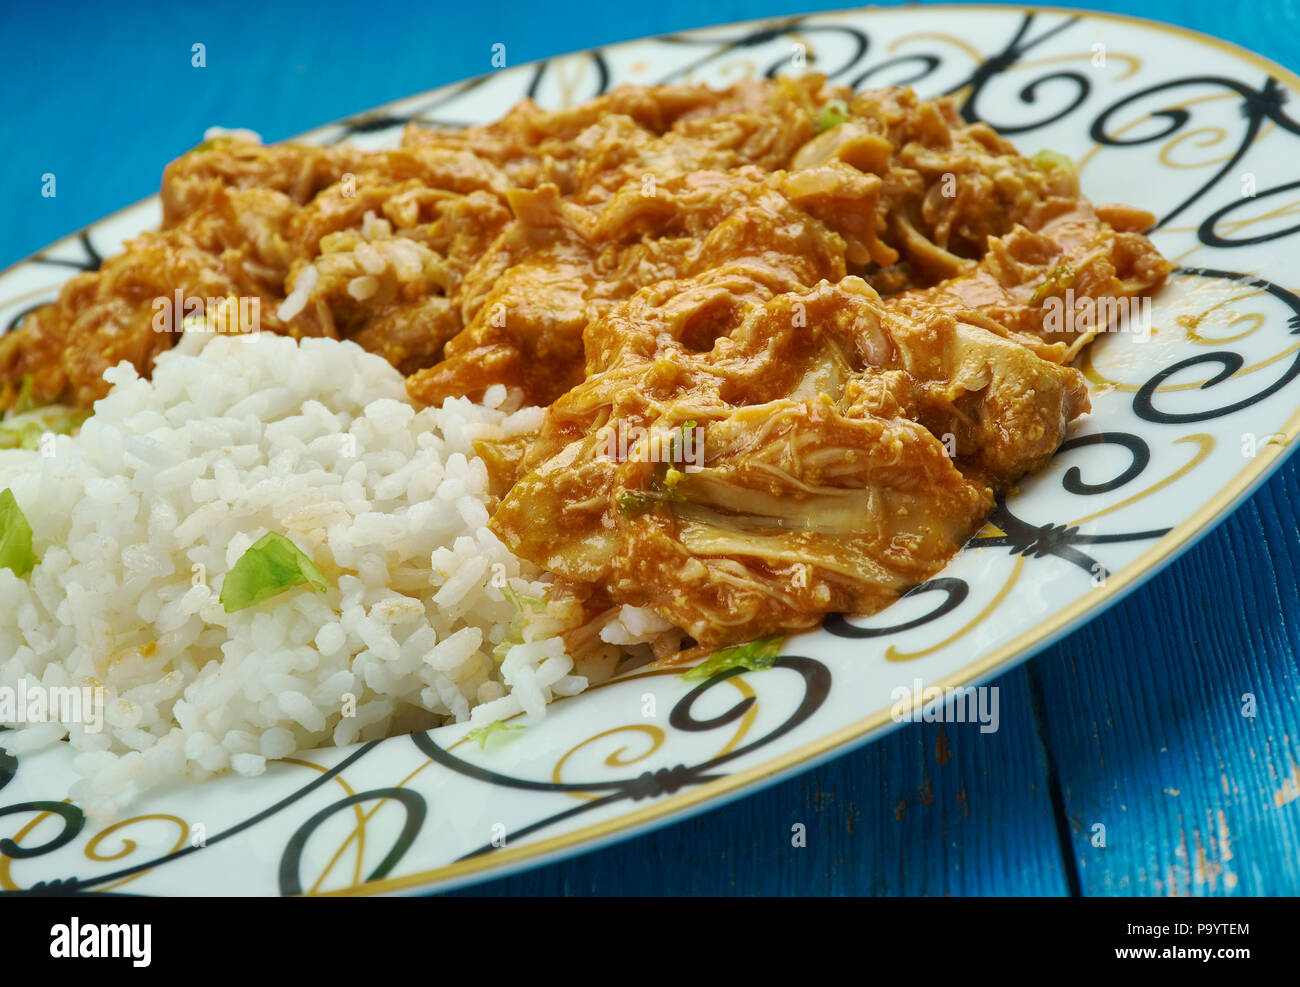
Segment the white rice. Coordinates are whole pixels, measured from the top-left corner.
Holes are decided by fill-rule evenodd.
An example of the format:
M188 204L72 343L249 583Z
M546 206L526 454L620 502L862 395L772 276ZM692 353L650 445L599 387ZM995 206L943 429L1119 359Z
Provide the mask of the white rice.
M314 264L308 264L297 272L294 282L294 287L277 309L277 316L281 321L288 322L295 318L304 309L314 290L318 281L319 273Z
M0 451L0 489L10 488L33 529L39 564L25 579L0 568L0 687L103 687L104 727L93 733L85 721L16 725L2 743L17 754L68 737L82 776L71 794L93 818L108 820L143 791L186 776L197 780L225 771L257 776L270 760L300 749L350 743L453 721L489 722L523 712L540 716L553 697L572 695L587 687L557 636L525 641L492 654L501 641L520 641L516 607L501 589L540 599L548 589L536 570L519 562L489 530L488 474L471 445L476 439L531 430L540 422L541 409L505 410L505 389L492 388L481 405L460 398L418 412L407 398L402 376L384 360L346 342L258 334L214 337L189 332L177 348L161 356L149 381L124 363L105 374L114 387L76 437L59 436L52 456L30 451ZM217 600L228 569L266 532L281 532L312 558L331 584L324 596L301 587L230 615ZM627 613L619 640L632 640L651 629Z

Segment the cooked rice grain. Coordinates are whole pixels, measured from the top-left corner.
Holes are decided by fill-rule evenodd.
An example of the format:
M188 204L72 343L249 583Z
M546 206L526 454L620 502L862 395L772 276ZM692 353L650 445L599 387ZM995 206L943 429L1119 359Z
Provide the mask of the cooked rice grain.
M488 471L472 449L475 439L535 428L541 409L506 410L504 388L492 388L481 405L454 398L441 407L416 411L395 368L351 342L259 335L210 337L192 333L158 360L152 380L142 380L126 362L107 372L113 388L76 437L59 436L53 457L26 451L0 452L0 489L10 487L32 526L40 564L25 578L0 570L0 687L104 686L103 730L80 723L18 725L3 746L20 753L67 738L80 753L73 795L93 817L107 821L142 791L185 776L198 779L227 771L257 776L272 759L306 748L345 744L452 721L487 721L524 712L540 716L550 699L586 688L558 637L513 645L499 664L491 652L519 629L502 585L530 597L545 597L547 585L506 550L489 529ZM286 535L310 557L331 582L324 596L300 586L253 608L228 615L217 599L226 573L250 545L271 530Z

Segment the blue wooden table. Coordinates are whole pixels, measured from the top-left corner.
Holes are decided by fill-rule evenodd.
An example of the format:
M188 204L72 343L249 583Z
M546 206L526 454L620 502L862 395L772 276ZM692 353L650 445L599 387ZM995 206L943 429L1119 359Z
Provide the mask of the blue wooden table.
M1002 687L1002 729L990 735L959 726L916 725L762 793L635 840L563 863L464 890L460 894L789 894L1248 895L1300 893L1300 590L1300 461L1293 459L1221 527L1126 601L996 683ZM506 43L512 63L605 43L713 23L815 10L833 4L793 0L658 0L654 3L597 5L499 0L490 5L413 4L390 7L342 2L240 2L196 8L124 2L4 6L0 26L5 154L0 157L0 267L156 189L162 164L196 143L208 125L245 126L273 141L394 98L487 70L492 44ZM1152 17L1218 35L1300 71L1300 6L1288 0L1239 5L1213 0L1103 0L1079 5ZM57 198L41 197L42 174L57 174ZM807 847L790 846L791 825L807 826ZM206 69L191 68L191 46L206 45ZM1245 694L1255 697L1254 715L1242 715Z

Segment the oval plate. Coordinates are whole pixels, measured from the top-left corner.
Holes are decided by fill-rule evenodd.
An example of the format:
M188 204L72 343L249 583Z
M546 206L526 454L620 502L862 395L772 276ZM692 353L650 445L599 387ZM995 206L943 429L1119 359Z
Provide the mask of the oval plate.
M1138 204L1160 217L1153 239L1178 268L1151 308L1149 334L1112 332L1093 345L1083 362L1095 403L1050 465L998 506L989 524L943 573L871 619L832 618L822 631L792 638L775 669L690 683L669 672L633 674L558 703L525 733L481 747L465 738L466 725L284 759L257 779L227 778L150 793L127 819L99 828L66 800L73 754L65 745L20 759L0 754L0 890L172 894L310 894L426 891L481 880L596 848L747 794L869 741L902 720L902 706L984 681L1025 659L1115 602L1176 557L1259 485L1295 446L1300 426L1300 299L1289 290L1284 241L1294 236L1300 124L1285 108L1300 92L1300 78L1258 56L1215 39L1151 22L1075 11L964 7L840 12L701 30L550 59L448 86L309 133L303 140L393 147L408 120L455 125L493 121L526 95L551 108L573 105L620 83L709 82L814 69L854 88L911 84L923 97L954 93L968 118L986 120L1028 154L1047 147L1073 157L1090 199ZM156 197L114 215L0 275L0 326L13 327L25 311L54 297L61 283L161 218ZM953 709L980 712L964 695Z

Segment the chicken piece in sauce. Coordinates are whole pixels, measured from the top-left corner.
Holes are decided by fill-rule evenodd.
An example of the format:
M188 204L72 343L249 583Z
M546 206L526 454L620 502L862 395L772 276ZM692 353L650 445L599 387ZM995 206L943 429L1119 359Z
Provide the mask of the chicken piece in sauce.
M949 100L921 101L909 89L850 93L818 76L742 82L719 92L700 86L623 87L569 110L545 111L526 100L495 124L454 131L410 126L398 151L260 145L222 138L176 160L163 176L164 228L141 236L0 340L0 406L11 404L24 381L36 396L85 406L104 393L103 369L125 358L144 373L177 336L153 331L151 299L174 293L261 298L264 330L352 339L407 373L410 396L427 404L504 385L516 401L549 407L536 436L481 447L502 499L491 525L514 552L557 575L557 594L578 603L587 622L621 604L651 608L704 648L815 626L830 611L874 612L940 569L983 523L998 493L1048 460L1089 402L1083 377L1067 363L1097 332L1065 333L1045 319L1047 302L1067 286L1078 301L1128 298L1157 289L1171 268L1142 233L1154 218L1132 207L1090 205L1059 158L1025 158L984 123L966 123ZM691 434L702 441L696 463L616 451L618 435L657 436L662 450Z
M815 625L827 612L874 612L942 566L988 515L996 490L1045 462L1064 438L1068 422L1088 408L1087 388L1077 371L1041 358L1015 341L937 309L924 322L898 313L859 277L779 295L738 269L646 290L588 331L615 340L608 369L594 373L552 405L491 525L512 550L562 577L581 596L591 590L593 609L612 603L651 607L707 647ZM698 434L701 454L696 461L649 462L650 442L619 459L620 435L658 436L658 449L670 449L684 429ZM722 310L733 320L704 353L691 335L693 316Z

